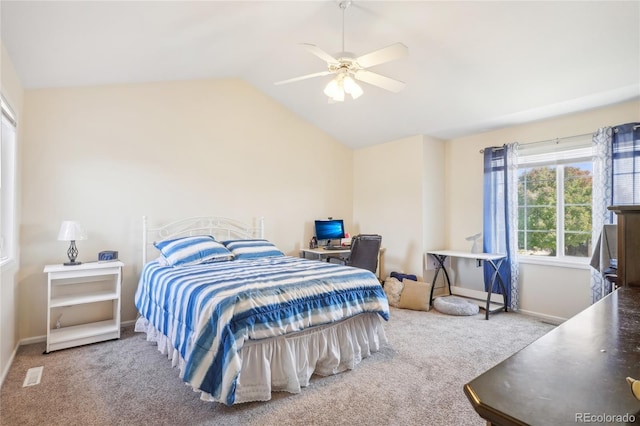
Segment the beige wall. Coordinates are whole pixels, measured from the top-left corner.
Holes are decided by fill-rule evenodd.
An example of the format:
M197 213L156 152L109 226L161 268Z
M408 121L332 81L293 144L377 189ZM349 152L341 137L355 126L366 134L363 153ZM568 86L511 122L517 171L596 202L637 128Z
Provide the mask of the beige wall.
M18 261L5 265L0 272L0 385L7 373L18 345L17 322L18 309L17 302L17 285L16 274L18 270ZM16 196L19 201L20 195L19 187L20 177L19 163L21 148L23 90L21 82L3 45L0 41L0 91L16 113L18 122L17 131L17 149L18 167L16 171L18 188ZM16 246L18 258L20 250ZM16 223L16 236L19 228Z
M250 222L261 215L265 220L265 236L289 254L297 255L299 248L312 237L312 219L330 216L346 218L348 227L352 226L352 151L239 79L179 82L26 91L24 111L26 119L23 154L22 257L20 276L19 325L22 339L46 334L46 278L42 272L44 265L65 262L68 243L55 241L61 220L77 219L88 232L89 240L77 242L81 261L95 260L100 250L119 250L121 260L125 262L122 311L122 320L133 320L137 316L133 300L140 268L141 217L147 214L151 225L194 215L220 215ZM320 165L323 173L316 173Z
M524 143L590 133L601 127L608 126L640 120L640 102L635 101L578 114L574 114L448 141L446 147L446 239L448 248L458 250L470 250L470 244L464 238L482 230L482 190L483 161L479 150L488 146L498 146L516 141ZM521 266L520 285L520 307L523 312L532 313L554 320L562 320L570 317L590 305L590 272L587 266L581 269L526 264ZM468 269L473 267L468 265L456 274L461 281L465 278L465 287L481 287L481 275Z
M383 245L386 249L384 269L386 275L394 271L414 274L423 277L422 255L426 249L442 248L444 244L444 141L418 135L354 151L354 219L357 227L356 232L369 233L380 233L383 237Z

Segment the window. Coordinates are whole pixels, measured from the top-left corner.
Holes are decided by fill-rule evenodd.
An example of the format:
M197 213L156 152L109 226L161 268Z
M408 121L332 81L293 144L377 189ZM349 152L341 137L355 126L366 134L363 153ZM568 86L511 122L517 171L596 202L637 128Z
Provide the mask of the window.
M569 258L587 258L591 255L592 233L592 188L593 170L591 148L579 147L563 151L519 156L518 175L518 251L519 255L569 260Z
M15 190L16 180L15 176L16 164L16 116L3 97L0 97L1 112L0 145L0 264L4 263L12 259L15 255L15 238L14 231L15 209Z
M613 160L612 176L613 186L612 192L613 198L612 205L629 204L636 204L640 203L640 127L635 123L619 126L614 130L616 133L614 140L612 152ZM620 131L622 128L626 128L626 132Z

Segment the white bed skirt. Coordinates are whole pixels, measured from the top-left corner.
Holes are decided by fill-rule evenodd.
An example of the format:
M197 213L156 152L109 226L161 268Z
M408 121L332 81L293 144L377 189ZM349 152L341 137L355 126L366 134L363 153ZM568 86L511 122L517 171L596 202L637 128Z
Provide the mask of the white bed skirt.
M379 350L382 344L387 342L381 318L377 313L364 313L336 323L317 327L279 337L254 341L248 339L241 350L242 366L235 392L235 404L253 401L266 401L271 399L271 393L275 391L284 391L292 393L299 393L302 387L308 386L312 375L328 376L352 369L364 358ZM146 332L148 341L156 342L159 351L167 356L172 362L172 366L178 366L183 378L184 361L177 350L173 348L169 339L152 326L145 318L141 317L136 321L135 332ZM201 393L201 400L222 402L208 393L195 390Z

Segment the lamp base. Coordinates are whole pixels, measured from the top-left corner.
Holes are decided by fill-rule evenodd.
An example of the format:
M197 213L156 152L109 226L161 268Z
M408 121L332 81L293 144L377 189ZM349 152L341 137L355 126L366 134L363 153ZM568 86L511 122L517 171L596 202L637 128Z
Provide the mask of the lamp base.
M69 262L64 263L65 266L72 266L81 264L81 262L76 262L76 259L78 255L78 251L76 246L75 244L75 240L71 240L69 248L67 252L68 258L69 258Z

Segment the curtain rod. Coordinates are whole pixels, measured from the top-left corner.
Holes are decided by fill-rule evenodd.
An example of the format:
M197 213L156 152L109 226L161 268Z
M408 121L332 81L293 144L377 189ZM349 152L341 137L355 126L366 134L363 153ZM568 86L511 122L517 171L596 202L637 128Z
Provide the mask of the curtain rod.
M526 143L522 143L516 142L517 146L525 146L552 142L558 145L562 141L568 139L583 137L588 136L592 136L594 133L585 133L587 134L575 135L566 137L550 139L531 142ZM494 151L503 148L501 147L491 147ZM479 153L483 154L485 149L480 149Z
M634 125L633 128L633 130L635 130L639 128L640 128L640 125ZM616 126L613 131L617 133L618 132L618 128Z

